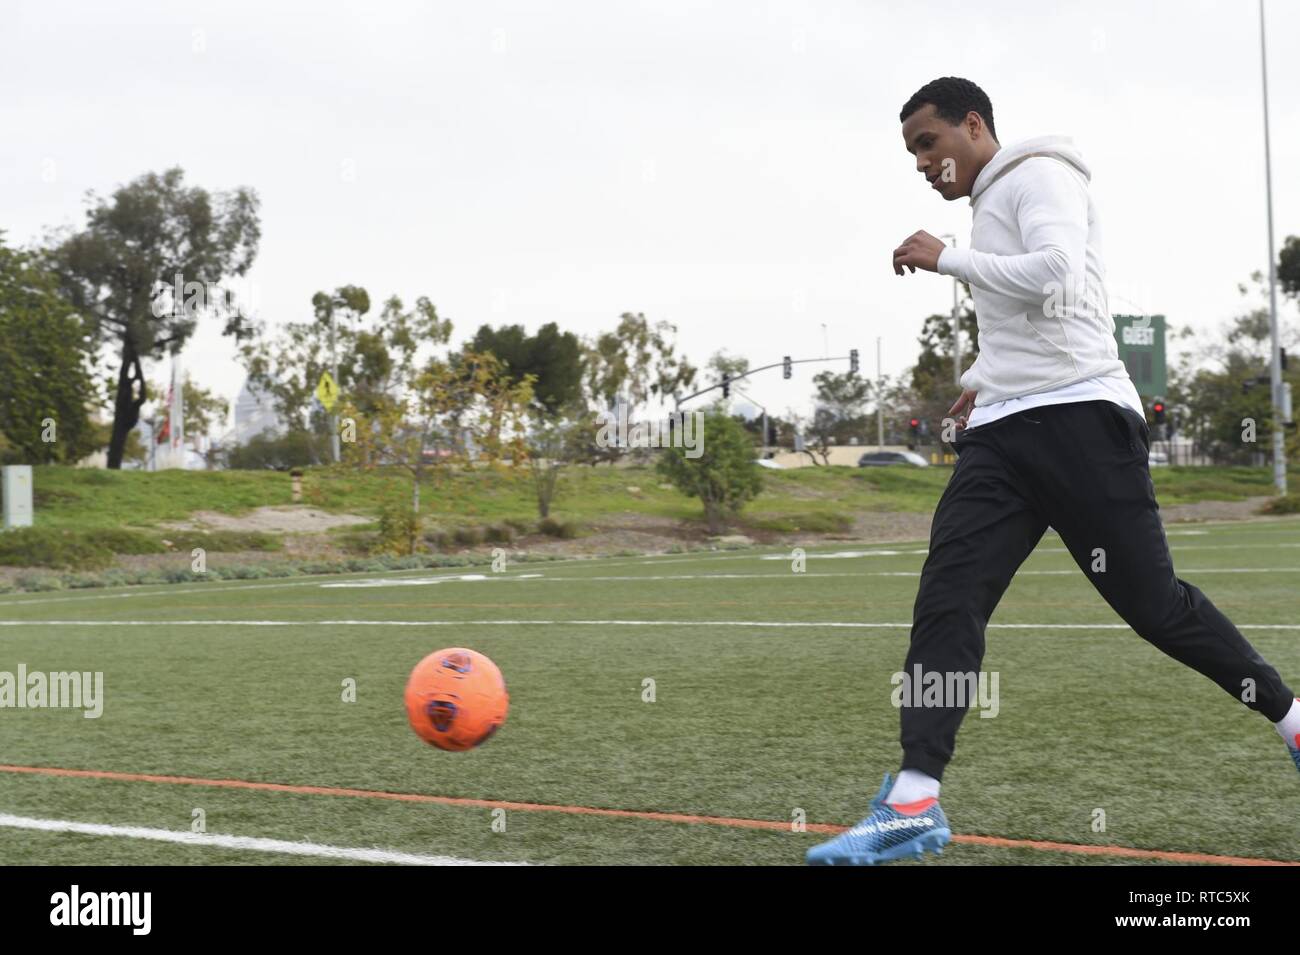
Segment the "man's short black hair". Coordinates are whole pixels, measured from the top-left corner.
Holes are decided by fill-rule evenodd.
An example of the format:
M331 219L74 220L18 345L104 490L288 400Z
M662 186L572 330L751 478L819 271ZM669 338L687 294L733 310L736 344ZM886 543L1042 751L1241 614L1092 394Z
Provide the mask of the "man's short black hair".
M903 107L900 116L900 122L904 121L912 114L928 104L935 105L937 115L952 125L960 125L972 110L981 116L993 139L997 141L991 102L982 89L971 81L957 77L943 77L929 82L914 93Z

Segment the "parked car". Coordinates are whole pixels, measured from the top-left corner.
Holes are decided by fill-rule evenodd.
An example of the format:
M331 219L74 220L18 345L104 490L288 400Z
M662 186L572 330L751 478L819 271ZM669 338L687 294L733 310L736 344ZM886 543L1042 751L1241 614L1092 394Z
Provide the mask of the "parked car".
M928 467L929 463L921 455L911 451L877 451L863 454L858 461L858 467L905 465L920 467Z
M1153 450L1149 452L1149 466L1153 467L1158 466L1168 466L1168 456L1165 452Z

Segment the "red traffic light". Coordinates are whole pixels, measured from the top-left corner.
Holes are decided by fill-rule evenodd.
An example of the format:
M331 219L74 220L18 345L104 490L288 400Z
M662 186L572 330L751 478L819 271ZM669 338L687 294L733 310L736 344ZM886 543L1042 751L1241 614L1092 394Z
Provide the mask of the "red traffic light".
M910 421L910 426L915 427L919 426L919 419L913 417Z
M1165 405L1160 402L1156 402L1153 406L1153 411L1157 413L1162 413L1165 409Z

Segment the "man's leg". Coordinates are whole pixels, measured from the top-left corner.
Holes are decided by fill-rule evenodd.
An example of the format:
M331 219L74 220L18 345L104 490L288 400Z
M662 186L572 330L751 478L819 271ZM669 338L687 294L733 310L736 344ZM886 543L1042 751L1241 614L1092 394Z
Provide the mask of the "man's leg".
M1102 401L1051 406L1026 413L1039 419L1042 470L1037 483L1050 524L1058 531L1074 559L1112 608L1142 637L1168 655L1203 674L1241 702L1277 723L1288 713L1296 696L1275 670L1198 588L1176 577L1148 468L1149 435L1144 421L1113 403Z
M985 650L985 626L1016 571L1040 539L1048 524L1023 495L1020 476L1008 464L1000 448L1000 436L1016 423L1005 418L957 437L958 463L934 514L928 551L915 604L910 647L904 670L911 680L919 664L923 673L948 672L978 673ZM926 707L915 705L901 707L902 770L916 770L940 781L954 750L956 734L968 707Z

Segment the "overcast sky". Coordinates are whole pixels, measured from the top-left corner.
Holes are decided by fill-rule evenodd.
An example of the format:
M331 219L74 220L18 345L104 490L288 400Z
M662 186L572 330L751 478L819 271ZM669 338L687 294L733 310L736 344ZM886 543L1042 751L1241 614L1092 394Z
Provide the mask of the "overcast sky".
M251 278L260 315L271 322L306 319L315 290L362 284L374 299L428 295L462 338L484 323L558 324L583 335L611 329L625 310L676 323L682 348L699 365L720 348L759 363L823 355L823 323L832 355L858 348L870 373L880 335L886 374L912 364L923 317L951 308L951 280L931 274L893 275L890 251L917 228L969 239L969 202L946 203L927 187L902 145L897 112L913 90L939 75L967 76L989 93L1002 144L1050 132L1072 136L1092 167L1114 311L1146 309L1177 323L1211 328L1242 308L1236 285L1267 264L1258 20L1255 0L1056 2L481 2L70 2L7 0L0 32L0 225L13 245L35 242L48 227L83 223L87 189L103 194L144 172L183 166L189 182L213 190L250 185L261 195L263 240ZM1300 232L1300 3L1267 2L1276 239ZM185 350L186 367L200 383L233 398L244 376L213 325ZM788 382L768 372L750 390L774 412L810 404L812 365Z

